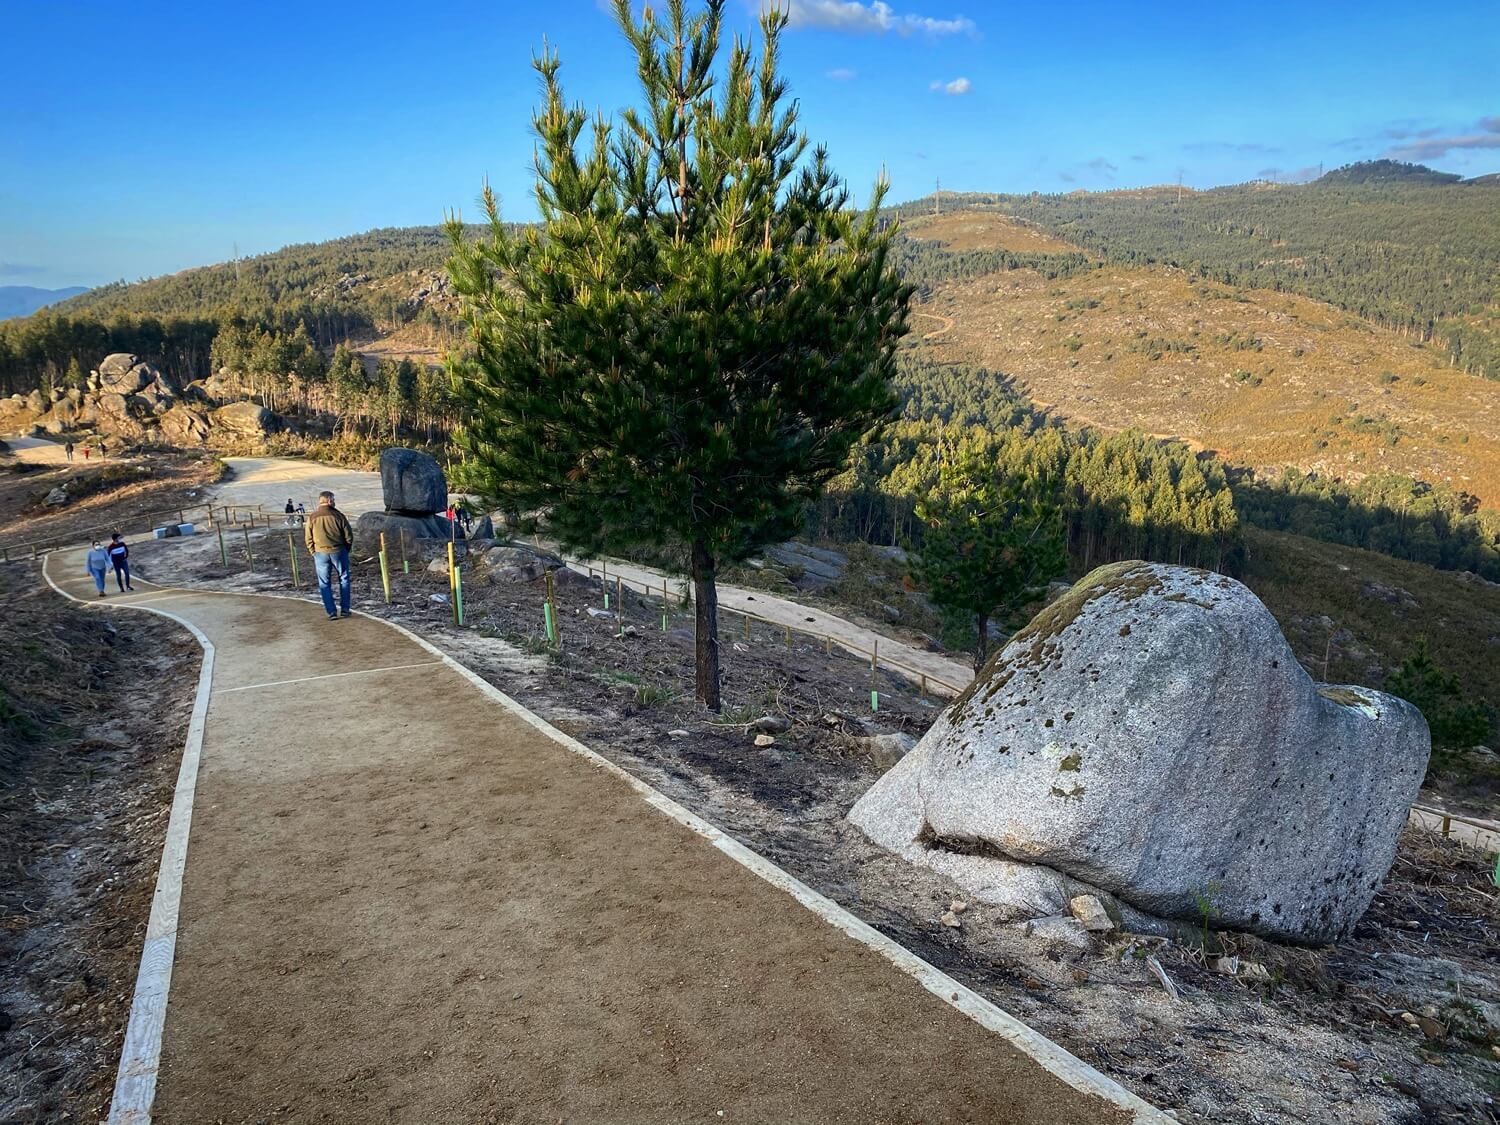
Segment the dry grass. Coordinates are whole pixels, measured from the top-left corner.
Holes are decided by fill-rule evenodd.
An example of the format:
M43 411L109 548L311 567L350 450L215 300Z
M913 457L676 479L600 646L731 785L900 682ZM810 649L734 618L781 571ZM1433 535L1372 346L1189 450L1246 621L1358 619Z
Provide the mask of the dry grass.
M940 360L978 363L1017 377L1035 399L1069 418L1113 431L1132 427L1218 451L1230 461L1275 470L1289 464L1353 479L1381 471L1399 472L1465 489L1491 505L1500 504L1500 396L1492 383L1452 370L1438 351L1307 298L1196 281L1178 270L1108 267L1071 279L1051 282L1028 270L941 285L926 311L955 318L954 328L926 344Z
M995 213L972 211L960 211L941 215L925 216L902 220L901 231L914 239L936 241L950 251L983 250L1007 250L1020 253L1064 253L1077 252L1079 248L1055 238L1015 218Z

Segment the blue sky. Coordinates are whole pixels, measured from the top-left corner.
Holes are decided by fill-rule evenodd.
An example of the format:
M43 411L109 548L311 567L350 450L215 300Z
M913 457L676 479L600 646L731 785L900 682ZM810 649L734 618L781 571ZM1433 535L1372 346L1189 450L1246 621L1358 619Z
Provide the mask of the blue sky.
M538 94L529 59L544 37L560 51L569 97L610 112L635 100L634 76L624 44L598 0L445 0L228 4L10 0L0 21L0 283L53 287L152 276L227 258L379 227L439 222L446 207L475 213L474 198L486 177L501 194L509 218L531 219L529 118ZM1070 191L1173 182L1203 187L1261 177L1298 178L1357 159L1391 155L1470 175L1500 170L1500 16L1494 0L1443 0L1438 4L1263 1L1255 6L1167 3L785 0L794 14L783 61L810 137L830 145L834 165L862 196L884 163L898 200L944 190ZM759 0L729 0L730 25L749 31Z

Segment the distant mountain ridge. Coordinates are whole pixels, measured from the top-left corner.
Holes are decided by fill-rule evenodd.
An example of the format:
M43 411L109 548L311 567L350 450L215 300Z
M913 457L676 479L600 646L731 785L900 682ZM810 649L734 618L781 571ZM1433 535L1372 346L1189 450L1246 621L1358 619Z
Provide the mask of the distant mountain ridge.
M76 286L57 289L47 289L29 286L0 286L0 320L26 316L40 309L82 294L88 291L87 287Z

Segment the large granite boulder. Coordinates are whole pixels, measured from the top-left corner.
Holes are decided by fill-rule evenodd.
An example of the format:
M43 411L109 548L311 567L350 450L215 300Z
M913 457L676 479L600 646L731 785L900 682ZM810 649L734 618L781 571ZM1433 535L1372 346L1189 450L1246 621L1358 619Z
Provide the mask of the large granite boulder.
M516 582L525 583L534 581L550 571L560 575L567 569L563 559L552 553L520 545L496 545L484 551L481 558L492 580L502 582Z
M447 482L441 466L431 455L407 448L393 447L382 451L380 463L384 505L387 511L418 515L426 515L445 510L448 503Z
M167 440L177 445L202 445L207 441L210 430L208 420L202 412L185 405L178 404L170 407L160 416L159 423L162 433Z
M100 390L122 395L136 394L157 379L157 372L134 355L127 353L114 353L104 358L98 369Z
M455 537L451 523L443 515L433 514L421 516L395 512L370 511L360 515L354 523L356 539L360 542L377 548L381 533L386 534L388 549L394 552L397 548L398 537L404 535L407 541L426 539L463 539L461 532Z
M150 416L149 406L137 397L113 392L102 392L96 396L93 412L84 407L79 409L79 424L93 425L104 433L121 437L138 438L143 433L142 419Z
M263 406L253 402L243 401L220 407L211 412L210 421L213 428L222 430L235 437L260 438L277 430L277 420L275 414Z
M80 411L78 406L69 399L64 398L53 403L50 411L40 421L48 433L59 434L64 432L77 424Z
M1315 684L1297 663L1271 614L1244 585L1208 571L1133 562L1104 567L1087 576L1016 634L905 758L877 782L854 807L849 818L876 842L948 873L982 899L1015 909L1057 913L1062 896L1083 883L1119 908L1161 919L1201 922L1205 909L1214 925L1308 944L1347 936L1387 873L1431 750L1426 722L1411 704L1368 688Z
M25 396L17 394L5 399L0 399L0 433L12 434L27 430L35 423L35 417Z

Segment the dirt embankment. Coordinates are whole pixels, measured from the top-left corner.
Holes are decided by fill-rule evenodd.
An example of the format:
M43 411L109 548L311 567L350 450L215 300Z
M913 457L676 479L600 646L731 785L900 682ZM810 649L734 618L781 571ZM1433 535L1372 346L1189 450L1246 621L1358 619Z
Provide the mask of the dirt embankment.
M110 618L80 610L53 594L30 563L0 564L0 935L0 1122L100 1121L107 1111L154 886L159 855L196 682L199 649L184 629L143 613Z

